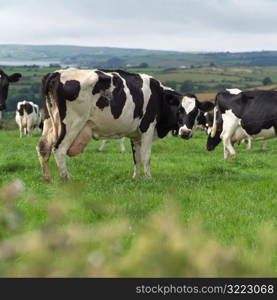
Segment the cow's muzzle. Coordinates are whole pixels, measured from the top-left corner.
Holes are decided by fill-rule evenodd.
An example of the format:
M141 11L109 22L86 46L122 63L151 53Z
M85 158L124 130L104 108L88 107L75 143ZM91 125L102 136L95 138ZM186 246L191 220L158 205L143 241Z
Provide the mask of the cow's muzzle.
M179 136L184 139L190 139L192 136L192 130L190 129L181 127L179 130Z
M180 136L181 138L186 139L190 139L192 137L192 133L190 132L184 132L186 133L182 133Z

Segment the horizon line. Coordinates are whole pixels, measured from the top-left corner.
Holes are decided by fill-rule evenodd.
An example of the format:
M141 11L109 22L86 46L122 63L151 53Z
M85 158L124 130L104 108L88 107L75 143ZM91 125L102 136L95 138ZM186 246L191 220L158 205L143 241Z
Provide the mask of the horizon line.
M160 49L136 48L125 47L113 46L89 46L85 45L63 44L37 44L15 43L0 43L0 46L18 46L49 47L69 47L90 48L98 48L119 49L133 50L154 51L166 52L187 53L191 53L195 54L200 53L241 53L262 52L273 52L277 51L277 49L265 49L259 50L255 49L251 50L237 50L239 51L233 50L187 50L189 51L181 50L176 50Z

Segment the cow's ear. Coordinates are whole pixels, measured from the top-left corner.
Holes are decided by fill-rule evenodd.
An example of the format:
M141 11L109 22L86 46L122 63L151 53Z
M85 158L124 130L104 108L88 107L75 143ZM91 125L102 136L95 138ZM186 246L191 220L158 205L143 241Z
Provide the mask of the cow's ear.
M206 101L202 102L198 101L198 106L201 111L206 112L207 112L213 109L215 105L211 102L210 101Z
M92 91L92 93L93 95L99 93L101 92L99 91L104 91L111 87L111 77L102 73L99 72L98 75L98 80L95 85Z
M23 76L19 73L15 73L9 76L8 77L8 81L11 82L15 82L19 81L19 79Z

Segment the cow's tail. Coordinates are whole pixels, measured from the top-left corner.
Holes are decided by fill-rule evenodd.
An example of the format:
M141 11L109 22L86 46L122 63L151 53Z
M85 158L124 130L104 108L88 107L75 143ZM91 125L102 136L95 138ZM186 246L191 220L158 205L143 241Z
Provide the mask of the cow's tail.
M46 105L49 115L52 125L54 136L55 142L58 138L58 131L56 125L55 127L55 123L53 113L51 109L50 102L51 104L50 99L52 99L48 96L46 100Z
M216 135L217 128L217 124L216 117L218 109L217 108L217 104L215 104L214 109L213 123L211 131L211 134L210 134L212 138Z
M53 112L54 109L57 108L58 84L59 84L58 73L48 73L42 80L42 96L44 103L43 107L44 109L44 115L43 120L50 118L52 125L54 137L55 141L57 141L59 133L59 125L55 119Z

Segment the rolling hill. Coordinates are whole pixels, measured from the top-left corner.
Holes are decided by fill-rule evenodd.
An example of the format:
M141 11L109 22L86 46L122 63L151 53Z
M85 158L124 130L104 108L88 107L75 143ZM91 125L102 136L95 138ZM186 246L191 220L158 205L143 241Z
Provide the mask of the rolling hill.
M210 66L277 66L277 51L242 52L238 53L227 52L201 53L139 49L118 48L108 47L88 47L78 46L56 45L0 45L0 64L4 62L17 62L21 61L36 62L42 61L52 63L58 63L64 65L71 65L81 67L121 67L146 65L152 67L160 67L164 68L177 67L185 68L189 67Z

